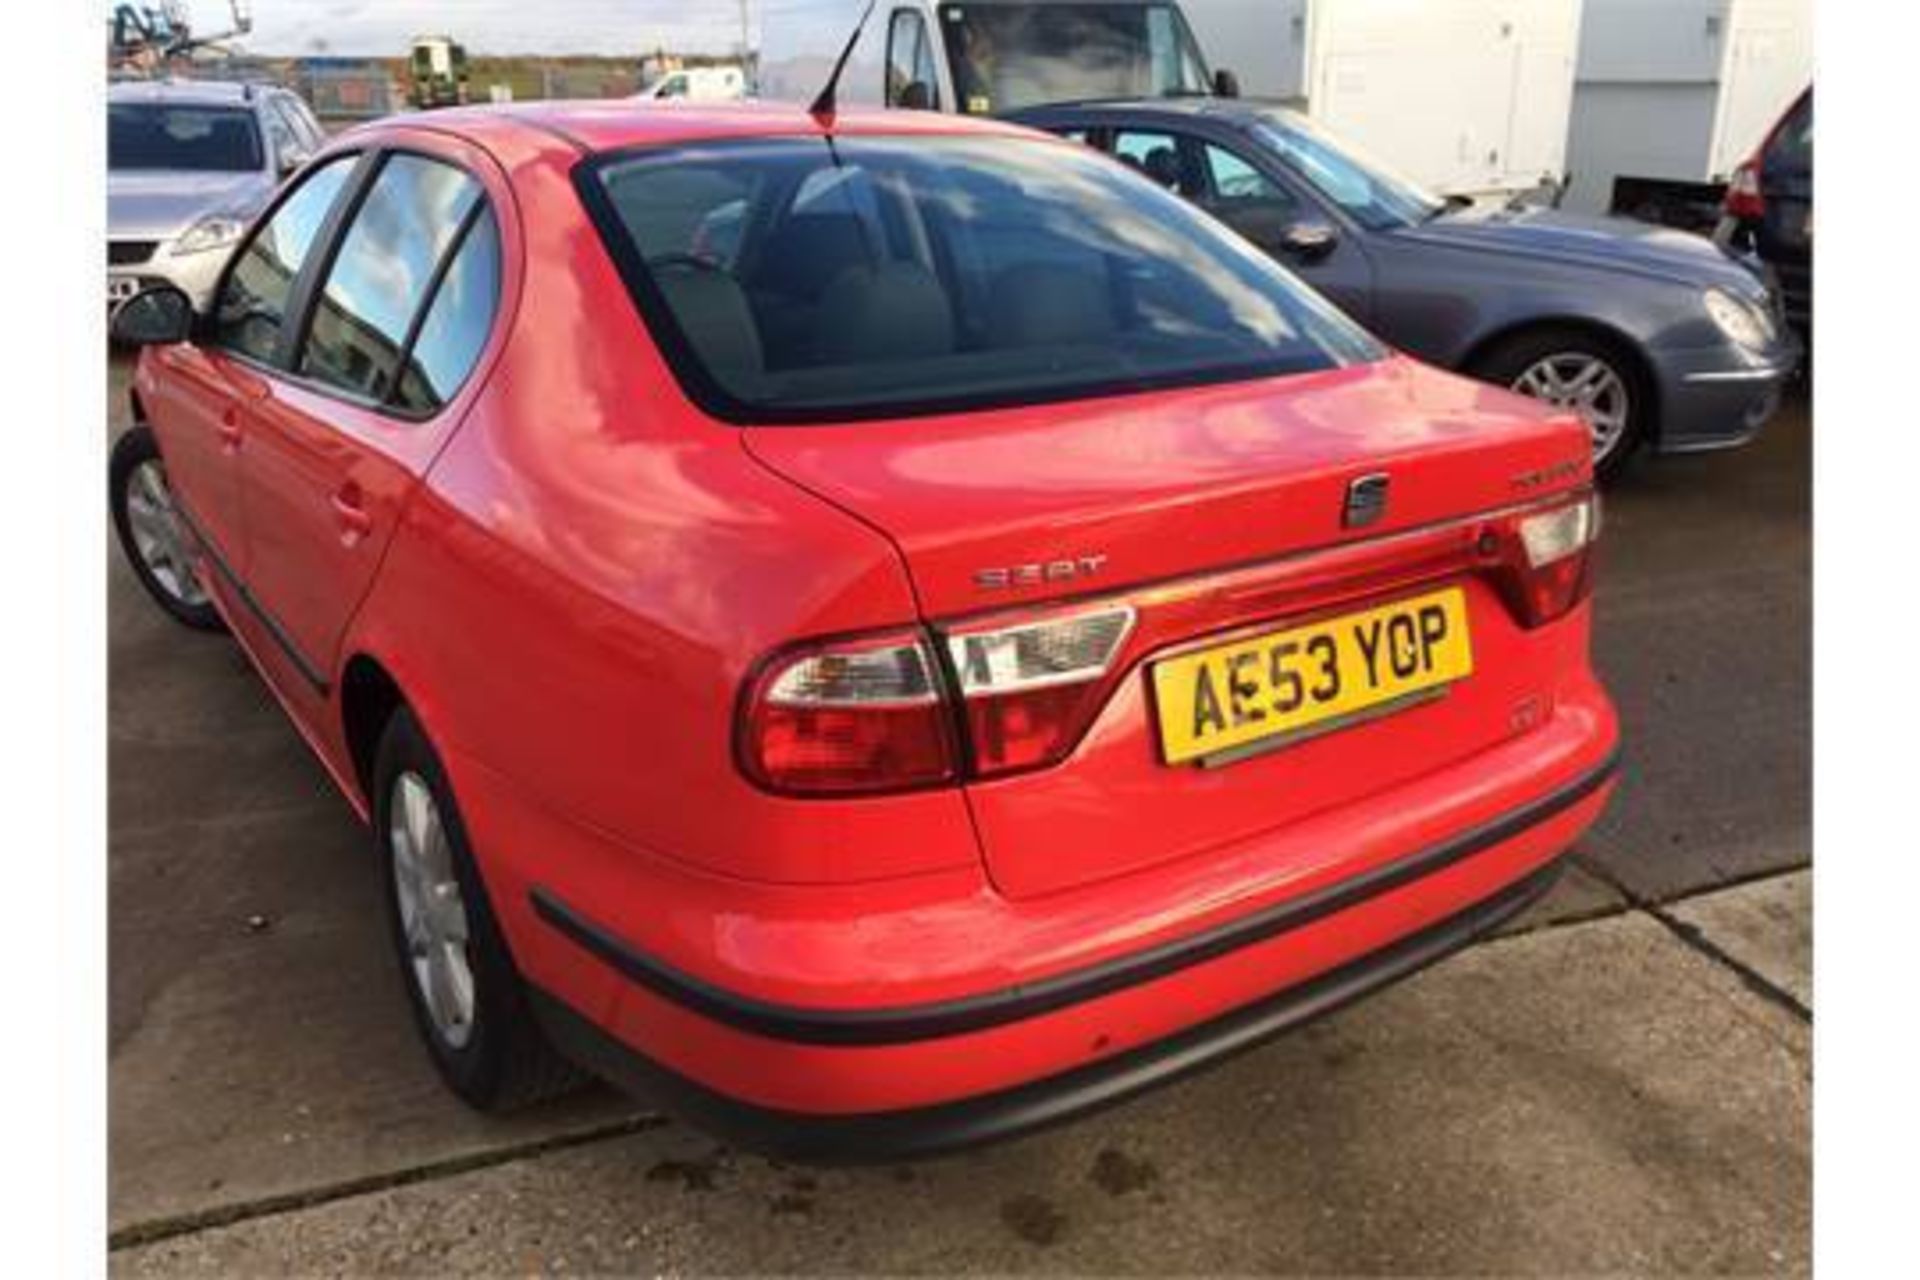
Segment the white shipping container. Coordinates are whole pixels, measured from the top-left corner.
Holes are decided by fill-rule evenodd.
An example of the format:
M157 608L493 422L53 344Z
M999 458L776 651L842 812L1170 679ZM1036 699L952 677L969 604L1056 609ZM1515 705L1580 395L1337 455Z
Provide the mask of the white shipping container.
M1522 190L1563 173L1582 0L1184 0L1183 9L1209 62L1234 71L1246 96L1287 100L1343 139L1442 193L1467 195Z
M1613 205L1616 181L1622 178L1677 184L1722 184L1812 78L1812 0L1585 0L1566 162L1573 176L1565 207L1593 213Z

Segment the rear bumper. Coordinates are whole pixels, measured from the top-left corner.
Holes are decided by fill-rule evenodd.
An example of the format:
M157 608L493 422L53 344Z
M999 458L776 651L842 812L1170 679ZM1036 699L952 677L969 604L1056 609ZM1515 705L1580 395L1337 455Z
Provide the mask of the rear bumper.
M1526 834L1582 803L1610 782L1617 760L1611 755L1598 766L1524 806L1423 849L1211 928L1041 980L943 1001L856 1009L790 1005L733 992L643 954L546 890L532 891L534 913L547 925L627 979L697 1015L751 1035L793 1044L846 1047L914 1044L965 1035L1041 1017L1169 976L1295 931L1424 880L1465 859Z
M606 924L622 903L527 882L513 904L515 947L555 1039L599 1073L640 1089L754 1145L817 1159L919 1154L1017 1131L1115 1100L1301 1021L1444 954L1519 904L1606 803L1616 763L1614 717L1598 687L1587 683L1541 729L1355 806L1218 855L1026 903L961 899L890 909L878 903L824 928L796 918L767 920L736 886L716 914L656 898L654 911L724 941L737 962L725 978ZM794 982L831 970L840 997Z
M553 996L535 988L533 1006L547 1037L564 1053L598 1075L642 1097L659 1098L677 1112L744 1147L793 1160L824 1163L918 1158L1026 1133L1097 1110L1241 1052L1411 974L1457 950L1535 901L1558 879L1562 864L1558 858L1459 912L1348 964L1161 1040L1028 1084L953 1103L879 1113L822 1115L756 1106L711 1090L642 1056Z

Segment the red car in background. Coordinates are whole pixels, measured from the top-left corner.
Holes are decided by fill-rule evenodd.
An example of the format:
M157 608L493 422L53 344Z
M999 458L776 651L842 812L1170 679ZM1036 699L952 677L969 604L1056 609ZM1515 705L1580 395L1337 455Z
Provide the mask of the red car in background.
M161 289L116 314L115 336L143 346L110 496L134 572L182 622L231 629L376 838L389 886L393 940L425 1044L450 1086L475 1106L497 1108L564 1089L578 1064L654 1092L761 1147L823 1158L917 1153L1019 1130L1122 1096L1309 1017L1445 954L1540 893L1611 790L1617 722L1588 661L1590 558L1598 524L1587 432L1577 418L1389 352L1271 261L1152 183L1088 149L1014 127L906 112L818 117L780 106L679 110L559 104L382 123L336 138L250 230L204 316Z
M1778 278L1788 321L1803 340L1811 342L1813 303L1813 88L1806 88L1767 132L1752 156L1735 168L1724 199L1722 219L1715 233L1715 241L1756 255Z

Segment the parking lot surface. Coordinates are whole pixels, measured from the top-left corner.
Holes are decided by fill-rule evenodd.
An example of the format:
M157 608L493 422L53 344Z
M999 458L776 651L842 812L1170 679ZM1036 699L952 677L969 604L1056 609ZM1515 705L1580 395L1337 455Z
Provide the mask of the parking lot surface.
M1742 453L1649 462L1609 496L1595 647L1625 723L1628 764L1618 796L1556 892L1501 936L1331 1019L1129 1105L1021 1142L911 1167L829 1172L794 1169L746 1156L605 1090L502 1121L474 1116L441 1090L416 1044L383 936L369 841L231 642L178 629L147 602L116 555L110 567L110 1207L114 1269L125 1273L454 1270L1540 1272L1615 1270L1794 1272L1807 1268L1810 1039L1810 419L1796 402ZM125 363L115 362L112 408L123 421Z

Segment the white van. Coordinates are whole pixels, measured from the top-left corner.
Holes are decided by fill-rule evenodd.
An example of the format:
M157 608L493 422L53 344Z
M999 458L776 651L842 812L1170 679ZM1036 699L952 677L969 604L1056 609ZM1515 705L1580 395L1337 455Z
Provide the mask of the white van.
M987 115L1049 102L1235 91L1231 74L1211 75L1177 2L1164 0L878 0L836 90L839 101ZM865 7L865 0L786 0L766 6L762 22L759 97L807 103L818 93Z
M745 82L742 68L731 65L685 68L668 72L646 87L636 97L652 99L686 99L692 101L735 101L745 97Z

